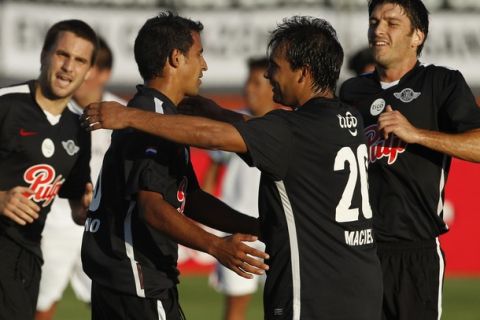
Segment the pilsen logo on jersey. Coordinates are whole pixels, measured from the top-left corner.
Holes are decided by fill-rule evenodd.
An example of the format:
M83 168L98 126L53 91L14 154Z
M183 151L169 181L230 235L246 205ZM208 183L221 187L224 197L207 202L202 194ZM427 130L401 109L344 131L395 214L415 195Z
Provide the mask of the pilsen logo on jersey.
M388 139L384 140L380 134L377 129L377 124L369 126L365 129L365 135L367 139L367 143L369 147L369 160L372 164L377 160L386 157L387 159L387 163L390 165L394 163L397 160L398 154L402 153L405 151L407 144L394 135L390 134Z
M40 165L35 165L27 169L24 174L24 179L29 186L30 189L34 191L34 194L26 194L27 197L38 203L38 202L45 201L42 205L44 207L48 206L54 199L65 180L62 175L55 176L56 174L54 168L49 165L45 164L38 164Z
M344 129L348 129L349 133L353 136L357 136L357 128L356 128L358 123L357 118L350 113L351 112L346 112L345 116L338 114L337 115L339 122L340 127Z
M185 206L186 202L186 192L188 184L188 180L187 177L183 177L183 178L180 184L179 185L177 192L177 201L181 203L179 208L178 206L177 211L183 214Z
M406 88L399 92L395 92L394 95L395 97L405 103L408 103L419 97L422 94L419 92L415 92L410 88Z

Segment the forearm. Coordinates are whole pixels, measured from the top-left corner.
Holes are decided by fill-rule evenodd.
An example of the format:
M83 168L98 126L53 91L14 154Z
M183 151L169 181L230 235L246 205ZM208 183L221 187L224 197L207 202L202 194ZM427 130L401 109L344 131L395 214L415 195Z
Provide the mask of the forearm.
M166 235L178 243L196 250L212 254L214 249L218 244L219 238L203 229L191 219L181 214L158 195L157 201L142 201L143 195L139 194L139 200L140 210L147 223L160 232Z
M418 129L417 139L417 143L430 149L435 150L460 159L473 162L480 162L480 129L473 130L462 133L454 134L443 133L441 132Z
M259 224L258 219L243 214L233 209L213 196L201 190L191 193L185 209L186 214L193 219L199 222L215 229L230 233L243 233L258 236L259 234Z
M197 147L209 149L217 149L235 152L246 152L246 147L244 142L237 130L230 124L205 118L180 115L162 115L131 108L126 119L128 126L181 144L185 144Z

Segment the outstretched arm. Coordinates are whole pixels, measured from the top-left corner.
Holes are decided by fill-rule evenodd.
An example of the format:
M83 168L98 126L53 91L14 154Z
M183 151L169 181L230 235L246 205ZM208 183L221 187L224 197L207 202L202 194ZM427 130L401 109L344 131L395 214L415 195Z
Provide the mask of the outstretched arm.
M243 214L233 209L226 204L215 197L200 189L197 190L189 194L187 204L185 210L186 215L199 222L215 229L229 233L235 233L237 232L259 236L259 224L258 219Z
M171 205L167 203L159 193L147 191L140 191L137 198L139 207L142 214L145 219L151 226L172 238L179 243L194 249L209 253L224 265L243 277L248 278L252 278L252 274L262 274L269 267L259 259L268 259L268 254L250 247L243 243L243 241L255 241L256 237L251 235L241 234L235 234L229 237L221 238L209 233L204 230L191 220L178 212Z
M397 110L392 110L391 106L387 106L386 111L379 116L378 123L378 129L386 139L389 134L393 133L403 141L407 143L414 143L422 145L430 149L455 157L465 160L475 162L480 162L480 129L471 130L463 133L452 134L416 128Z
M200 117L187 116L181 115L164 115L152 112L143 111L136 108L126 108L120 104L115 102L101 102L90 104L85 110L83 116L84 124L92 130L103 128L108 129L121 129L129 127L179 143L207 149L217 149L240 153L244 153L248 150L242 137L235 127L231 124Z

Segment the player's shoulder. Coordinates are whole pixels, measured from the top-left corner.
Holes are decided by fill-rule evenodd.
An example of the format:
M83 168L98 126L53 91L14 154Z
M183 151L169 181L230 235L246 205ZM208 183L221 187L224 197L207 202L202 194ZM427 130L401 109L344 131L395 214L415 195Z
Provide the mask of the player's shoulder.
M128 103L128 107L136 108L148 111L156 112L162 114L171 113L165 110L174 108L173 104L167 97L157 90L143 86L144 85L137 85L137 92L134 96Z
M7 86L0 88L0 102L4 102L13 101L24 98L28 98L31 96L32 92L32 87L30 83L26 82L26 83L15 84L13 85Z
M374 73L370 72L371 73L365 73L355 77L348 79L344 81L340 88L339 93L339 97L343 100L348 100L348 96L354 95L360 92L365 92L370 86L372 89L376 89L379 81L375 80Z
M454 79L461 78L463 77L460 71L456 69L446 66L431 64L425 64L423 63L419 65L419 69L428 74L434 79L438 80L441 79Z

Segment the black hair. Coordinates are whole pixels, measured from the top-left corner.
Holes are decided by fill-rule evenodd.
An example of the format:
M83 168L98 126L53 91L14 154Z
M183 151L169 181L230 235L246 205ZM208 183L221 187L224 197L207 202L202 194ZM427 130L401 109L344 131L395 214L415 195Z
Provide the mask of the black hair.
M308 67L313 79L313 90L320 91L335 90L343 60L344 55L342 47L337 38L336 32L332 26L325 20L318 18L303 16L295 16L285 20L272 32L268 47L270 54L277 49L284 49L286 58L290 65L293 71L303 67Z
M370 17L376 6L387 3L399 5L405 12L411 23L413 30L419 30L424 33L425 38L421 45L417 47L417 55L420 55L427 37L429 29L429 11L421 0L370 0L368 4L368 10Z
M361 49L356 52L349 58L348 63L348 68L352 71L357 75L364 73L364 70L367 65L374 64L375 62L372 52L371 48L366 47L366 48Z
M173 50L177 49L185 55L193 44L192 32L202 32L203 26L200 22L196 22L186 18L181 17L170 11L166 11L153 18L147 20L140 30L136 38L134 46L134 52L135 58L140 74L144 80L150 80L161 75L166 62Z
M77 36L91 42L94 47L92 54L91 61L91 65L94 64L98 49L98 40L97 36L95 32L88 24L83 21L75 19L70 20L65 20L58 22L51 26L47 32L42 49L42 56L52 49L56 42L60 33L63 32L72 32Z
M266 57L252 57L247 60L247 65L249 70L260 69L267 69L269 64L269 59Z

